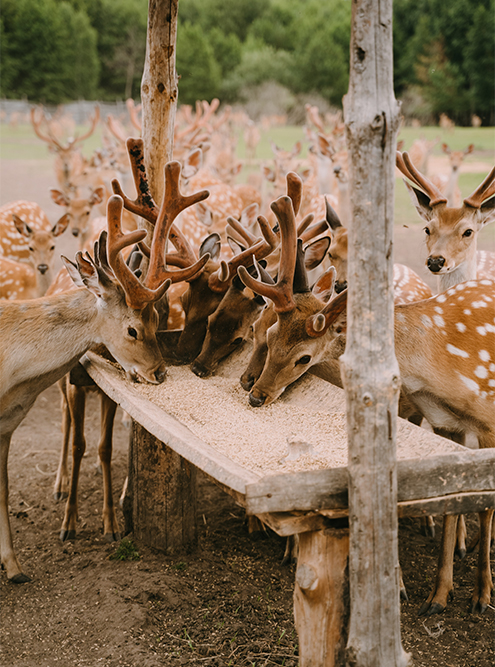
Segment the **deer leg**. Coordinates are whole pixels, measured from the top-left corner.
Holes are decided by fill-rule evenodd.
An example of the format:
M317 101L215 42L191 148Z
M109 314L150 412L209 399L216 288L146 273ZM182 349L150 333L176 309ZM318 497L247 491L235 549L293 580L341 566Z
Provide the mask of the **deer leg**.
M447 600L453 599L453 563L456 538L457 515L444 515L443 528L437 571L435 586L427 599L420 608L419 615L430 615L442 612L445 608L447 604Z
M73 459L69 493L65 510L65 514L60 534L61 541L65 541L69 539L74 539L76 534L76 524L78 516L77 499L77 489L81 462L85 452L86 446L84 434L84 424L86 393L85 388L67 383L67 399L72 423L73 427L72 432L72 457Z
M68 496L69 480L68 460L71 423L71 417L67 397L67 390L66 386L68 383L67 376L58 382L61 393L62 425L62 430L63 438L58 467L53 491L54 499L58 501Z
M121 539L118 522L113 501L111 471L112 441L114 421L117 404L113 401L103 392L101 392L101 436L98 450L102 468L103 478L103 526L104 540L108 542L117 541Z
M0 437L0 549L1 565L6 571L8 580L14 583L24 583L30 581L30 577L24 574L18 561L14 550L8 508L8 497L9 493L8 484L8 457L12 432L7 433L2 433Z
M467 550L466 546L467 532L465 520L464 515L459 515L456 532L456 545L455 552L461 560L465 557Z
M478 563L478 567L475 586L471 602L471 613L478 611L483 613L489 604L493 587L490 562L490 554L492 519L494 515L494 510L490 509L479 514L480 524L480 537Z

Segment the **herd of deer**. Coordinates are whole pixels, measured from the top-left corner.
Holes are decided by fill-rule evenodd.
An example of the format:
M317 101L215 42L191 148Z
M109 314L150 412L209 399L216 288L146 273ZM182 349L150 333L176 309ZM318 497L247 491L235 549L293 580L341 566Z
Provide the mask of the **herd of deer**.
M69 383L68 373L88 349L102 345L133 380L154 383L165 382L166 369L156 336L158 330L182 328L176 351L177 362L188 363L201 378L215 372L218 363L247 339L252 339L252 356L240 379L252 407L267 405L314 365L325 361L333 371L333 381L341 386L338 359L345 349L347 290L347 230L351 207L343 122L333 118L330 131L316 108L307 106L308 160L299 161L300 144L285 152L274 145L274 166L263 166L263 179L236 186L235 178L242 166L235 157L230 109L217 114L218 102L183 109L176 124L174 158L165 168L165 195L159 207L149 191L141 139L128 139L120 122L110 116L105 123L113 139L89 161L79 153L80 143L94 131L99 119L96 111L89 132L64 144L46 117L33 109L31 118L35 132L54 151L59 188L51 190L54 201L67 209L54 227L34 202L14 202L0 208L0 333L4 344L1 351L0 530L1 561L10 582L29 582L15 555L9 521L7 462L11 436L43 389L59 381L63 398L63 445L54 491L57 500L68 495L61 540L76 537L78 475L85 447L84 426L85 388ZM402 381L400 414L418 423L425 419L435 432L456 440L475 435L480 447L495 447L495 255L477 252L477 237L483 226L495 219L495 166L476 190L462 201L453 200L460 161L473 147L455 153L444 147L452 162L452 175L446 184L426 175L425 157L432 147L420 139L408 153L398 151L396 163L425 227L428 269L438 277L437 295L405 265L394 265L395 347ZM462 519L449 515L445 520L437 581L421 612L431 614L443 610L453 589L453 560L457 531L461 546L465 537ZM106 540L120 539L112 496L111 477L112 430L116 405L101 392L102 410L99 451L104 485L103 529ZM493 509L480 514L479 561L471 609L485 611L491 596L490 547ZM81 246L73 261L63 257L64 268L53 277L56 239L70 226ZM145 243L146 231L138 228L137 217L145 219L153 228L151 244ZM91 208L104 204L107 215L91 219ZM139 131L137 107L129 105L131 123ZM73 464L69 479L68 454L71 431ZM257 140L252 124L246 123L246 137ZM135 199L123 192L134 186Z

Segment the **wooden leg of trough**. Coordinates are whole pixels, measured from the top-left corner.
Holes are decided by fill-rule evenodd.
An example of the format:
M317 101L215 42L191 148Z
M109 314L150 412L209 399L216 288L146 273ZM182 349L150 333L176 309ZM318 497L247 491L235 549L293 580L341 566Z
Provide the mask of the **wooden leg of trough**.
M349 609L349 584L348 575L349 533L348 528L329 528L324 530L299 534L299 554L295 580L294 603L295 626L298 634L300 667L340 667L345 665L345 653L348 631Z
M139 424L133 421L130 435L129 452L129 473L126 493L123 503L126 533L132 532L135 538L152 547L170 553L176 553L194 548L197 543L197 469L148 432Z

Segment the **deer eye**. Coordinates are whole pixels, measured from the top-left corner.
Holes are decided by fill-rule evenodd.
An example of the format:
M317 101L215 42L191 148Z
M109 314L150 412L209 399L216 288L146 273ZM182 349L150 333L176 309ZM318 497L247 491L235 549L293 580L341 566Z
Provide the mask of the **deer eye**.
M426 227L425 226L424 231L427 236L430 236L430 231L428 227Z
M235 347L236 346L240 345L243 341L243 338L241 337L239 337L232 341L232 343Z
M55 246L53 246L55 245L51 246L50 250L53 251L55 250Z
M128 327L128 332L129 336L137 340L137 334L138 336L136 329L135 329L132 327Z
M34 248L30 246L29 245L29 250L30 252L34 252Z
M296 361L295 365L305 365L311 362L311 356L309 355L303 355L300 359Z
M468 237L472 236L473 232L473 230L471 229L467 229L463 234L462 236L464 237Z

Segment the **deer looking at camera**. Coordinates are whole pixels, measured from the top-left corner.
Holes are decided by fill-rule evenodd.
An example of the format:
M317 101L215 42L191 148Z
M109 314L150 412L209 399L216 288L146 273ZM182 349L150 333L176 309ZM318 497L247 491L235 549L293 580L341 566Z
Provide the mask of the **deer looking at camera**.
M426 263L427 268L438 277L438 291L442 292L460 283L477 278L495 278L495 253L477 252L477 237L482 228L495 220L495 166L479 187L457 207L449 206L446 196L414 166L407 152L403 153L397 152L396 166L414 185L404 181L416 210L425 223L426 245L429 253Z
M53 227L43 210L34 202L20 200L5 205L0 208L0 298L15 299L30 299L39 297L45 294L53 279L53 270L55 255L56 240L66 229L69 223L68 215L63 215Z
M395 306L395 349L401 375L402 392L438 433L451 436L474 430L482 448L495 447L495 280L479 280L460 284L444 293L423 301ZM262 374L251 390L249 401L254 408L274 401L288 386L315 364L333 357L335 349L346 330L347 291L342 292L326 304L311 293L300 261L293 208L289 198L283 196L271 205L282 231L282 250L277 284L269 285L253 278L242 266L237 273L245 285L272 302L278 320L267 332L268 355ZM427 602L428 614L443 610L452 591L453 555L457 517L447 517L444 528L441 565L435 588ZM485 610L489 603L492 586L489 552L493 509L480 514L480 544L477 579L472 599L473 610ZM473 198L481 197L481 192L476 191Z
M141 229L124 235L121 229L123 203L121 197L113 196L108 203L108 238L104 231L95 245L94 257L77 253L75 263L63 258L66 268L79 289L62 294L26 302L6 301L0 307L0 334L4 343L0 357L0 373L3 381L0 397L0 547L1 561L9 580L15 583L28 581L15 555L8 514L8 486L7 463L11 436L41 392L66 374L86 351L97 344L103 344L131 378L159 384L165 379L165 367L156 338L158 317L154 304L163 297L171 282L170 274L165 265L165 247L173 211L160 210L150 251L150 266L144 282L140 282L123 260L121 250L142 240L147 232ZM186 198L181 204L192 205L208 195L204 191ZM206 261L202 260L182 272L188 277L201 269ZM166 173L175 167L172 162L166 166Z

